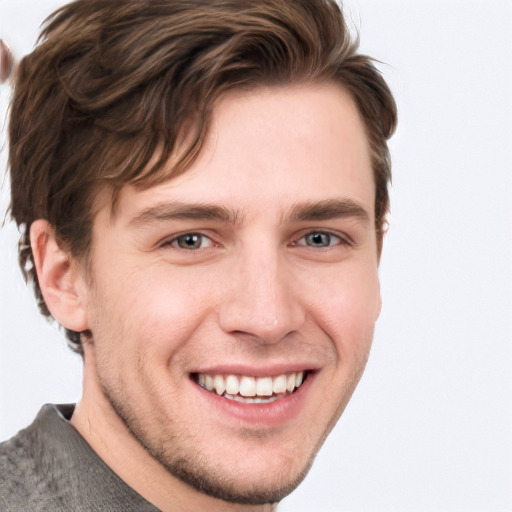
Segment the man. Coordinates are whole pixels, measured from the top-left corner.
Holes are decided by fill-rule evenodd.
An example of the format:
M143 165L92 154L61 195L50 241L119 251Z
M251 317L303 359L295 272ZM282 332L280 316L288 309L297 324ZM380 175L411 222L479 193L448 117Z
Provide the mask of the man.
M388 200L390 169L387 141L396 126L396 109L391 93L369 58L357 54L337 4L326 0L152 0L79 0L59 10L47 23L39 46L19 64L10 122L11 212L22 232L20 263L34 285L42 312L62 325L72 347L84 356L83 399L75 406L44 406L34 423L1 447L2 501L9 510L270 510L303 480L318 450L345 407L365 367L381 302L377 272Z

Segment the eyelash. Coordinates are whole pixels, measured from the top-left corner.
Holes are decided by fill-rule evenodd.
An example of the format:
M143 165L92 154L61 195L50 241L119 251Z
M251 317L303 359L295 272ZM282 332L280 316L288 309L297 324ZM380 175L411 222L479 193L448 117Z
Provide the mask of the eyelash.
M353 245L351 241L347 237L335 234L328 231L323 231L319 230L317 231L312 231L305 234L292 244L293 246L306 247L310 247L316 249L326 249L334 246L341 245ZM307 245L307 243L301 243L301 241L307 239L309 236L310 240L313 237L323 237L323 240L327 242L327 245L313 246L315 245ZM335 239L336 243L330 243Z
M344 236L337 235L327 231L317 230L319 231L311 231L303 235L291 244L292 246L299 247L310 247L314 249L325 249L339 245L345 245L352 246L353 244L351 240ZM177 250L191 252L207 249L215 245L212 239L206 235L196 232L187 232L173 237L162 242L160 247L171 247ZM328 244L318 246L310 245L300 242L310 237L316 237L323 237L323 240ZM181 241L188 239L196 239L200 242L200 247L181 247L177 244ZM208 242L207 246L203 248L203 242ZM334 239L335 243L331 243Z
M164 240L161 245L161 247L171 247L175 249L183 251L194 252L201 249L205 249L215 245L211 238L201 233L193 232L188 232L186 233L180 234L170 239ZM192 238L195 237L200 240L202 246L203 241L208 241L209 243L207 247L196 247L198 248L190 247L182 247L176 246L180 241L188 238Z

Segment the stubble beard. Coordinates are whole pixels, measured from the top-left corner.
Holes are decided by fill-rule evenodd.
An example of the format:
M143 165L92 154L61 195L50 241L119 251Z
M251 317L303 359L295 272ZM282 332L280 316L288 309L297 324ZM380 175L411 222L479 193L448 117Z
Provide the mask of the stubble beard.
M173 476L194 489L204 494L226 502L248 505L261 505L277 503L287 496L300 485L309 471L319 450L346 407L365 369L369 354L372 338L370 336L367 350L357 362L342 394L338 408L313 443L309 454L300 456L304 458L301 465L292 472L270 479L270 483L254 482L247 484L225 475L223 465L208 459L198 450L196 440L186 435L186 429L180 429L167 425L165 438L155 436L149 430L143 416L136 411L120 390L119 384L110 386L100 377L100 382L103 393L117 415L131 434L154 459L158 462ZM256 433L247 431L246 437L256 444L263 441ZM231 447L226 445L225 450L229 451Z
M113 409L132 435L153 458L157 461L173 476L194 489L211 497L228 502L249 505L261 505L277 503L292 492L303 481L310 469L318 450L323 443L327 434L318 442L318 446L304 463L301 470L292 475L287 475L279 481L275 481L265 486L255 483L245 486L222 474L221 465L216 464L212 467L211 461L206 460L194 447L194 441L190 439L183 439L178 435L169 434L168 438L164 441L156 439L148 432L128 405L126 400L119 400L102 384L103 393ZM259 439L253 439L256 444Z

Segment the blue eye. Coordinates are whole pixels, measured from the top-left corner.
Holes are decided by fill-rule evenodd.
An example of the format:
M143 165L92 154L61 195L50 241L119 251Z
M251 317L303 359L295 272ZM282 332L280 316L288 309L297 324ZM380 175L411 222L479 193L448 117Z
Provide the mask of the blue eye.
M297 241L295 245L302 246L306 246L316 248L322 248L329 247L334 245L338 245L344 241L341 238L335 235L329 233L323 232L313 232L304 236Z
M212 246L212 241L207 237L199 233L186 233L177 237L164 243L164 245L169 245L175 248L192 251L206 248Z

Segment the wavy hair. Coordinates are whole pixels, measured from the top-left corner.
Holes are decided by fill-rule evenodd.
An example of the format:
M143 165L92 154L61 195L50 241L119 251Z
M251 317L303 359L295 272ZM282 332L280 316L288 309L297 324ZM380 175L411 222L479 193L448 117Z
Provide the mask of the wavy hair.
M19 261L26 279L33 282L41 314L51 318L39 288L29 237L30 226L35 219L46 219L53 227L60 243L75 257L87 259L92 236L95 196L104 187L111 189L114 209L117 193L127 183L144 189L185 172L200 152L216 101L229 90L255 87L332 82L340 84L352 96L367 130L376 189L375 216L377 239L381 247L382 231L389 205L388 185L392 177L387 141L395 129L397 114L392 94L371 58L357 53L358 40L350 35L341 10L335 0L79 0L60 8L46 20L36 49L21 61L16 75L9 125L9 167L11 182L11 215L20 229ZM82 353L80 333L65 330L71 347ZM180 145L180 153L171 170L165 165Z

